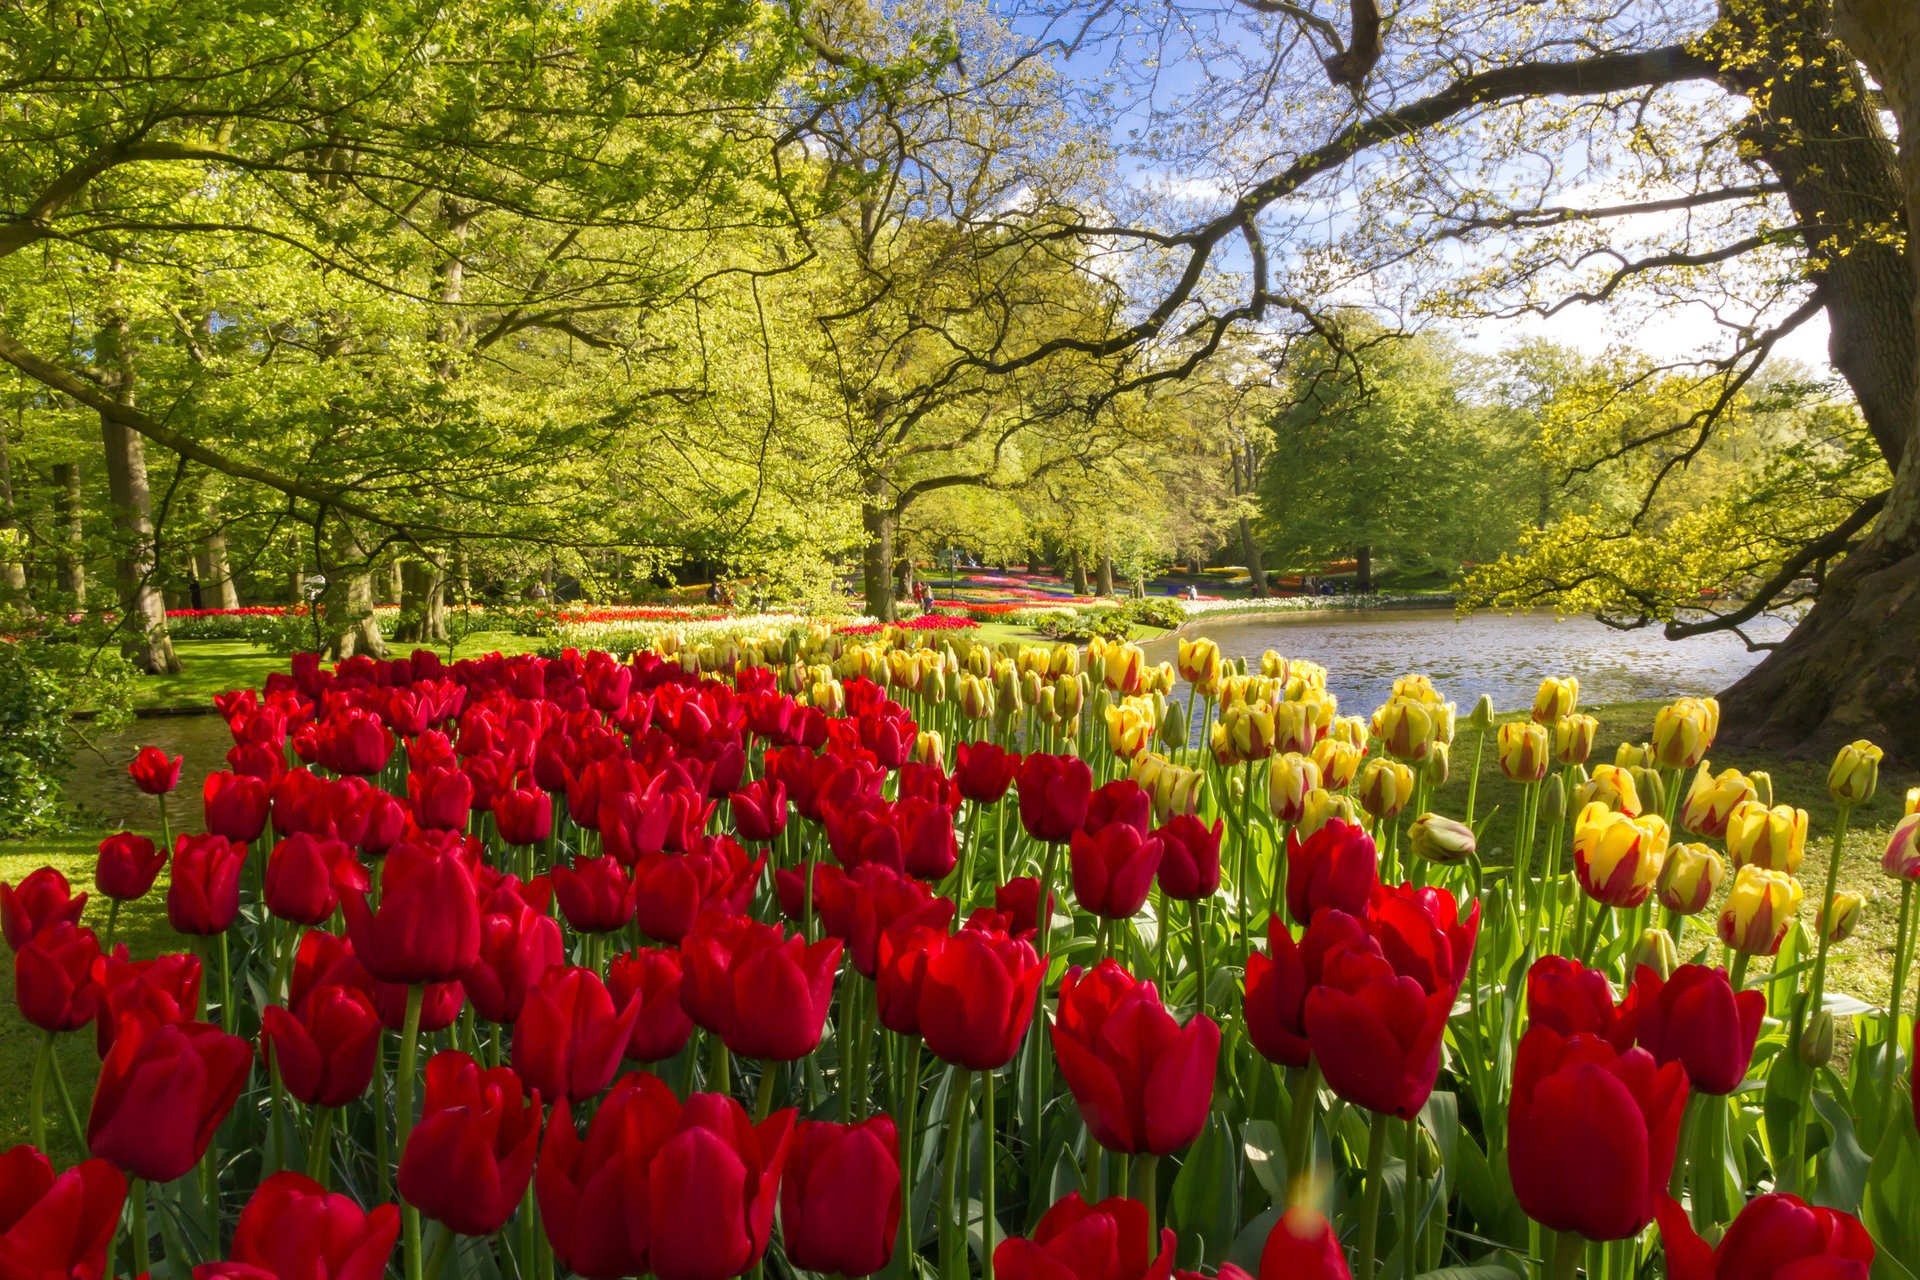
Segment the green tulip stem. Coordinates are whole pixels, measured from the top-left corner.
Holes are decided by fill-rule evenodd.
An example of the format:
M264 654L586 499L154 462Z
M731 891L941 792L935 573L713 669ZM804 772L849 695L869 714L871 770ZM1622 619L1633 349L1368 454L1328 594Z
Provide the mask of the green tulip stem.
M1751 956L1743 950L1735 953L1732 959L1729 974L1730 984L1734 991L1738 992L1744 988L1745 976L1751 960Z
M1816 953L1806 1000L1796 1003L1790 1042L1791 1051L1797 1056L1803 1053L1805 1035L1810 1019L1817 1018L1824 1001L1825 977L1831 943L1833 909L1838 877L1852 806L1842 801L1838 806L1819 914L1815 923L1817 935ZM1786 1190L1798 1191L1804 1171L1807 1122L1813 1083L1813 1073L1809 1070L1801 1087L1800 1104L1793 1116L1789 1163L1786 1171Z
M1404 1280L1411 1280L1416 1271L1415 1253L1419 1240L1420 1177L1418 1172L1419 1156L1419 1119L1411 1116L1404 1123L1403 1186L1403 1211L1401 1259L1401 1274Z
M396 1126L398 1151L403 1161L413 1122L413 1101L420 1023L426 989L421 983L409 984L400 1048L396 1087ZM423 1280L420 1211L403 1199L403 1218L405 1230L405 1255L407 1280Z
M774 1092L779 1070L778 1063L769 1061L763 1064L757 1085L753 1118L756 1126L766 1120L771 1111Z
M220 963L222 984L222 1018L223 1030L230 1035L234 1033L237 1013L234 1004L230 956L229 935L228 931L222 931L219 937Z
M948 1280L965 1280L965 1222L957 1207L960 1173L961 1156L967 1144L966 1114L971 1072L955 1066L950 1079L945 1141L942 1194L942 1223L951 1247L943 1249L941 1261L942 1274Z
M1884 1046L1882 1070L1882 1115L1881 1132L1886 1132L1893 1123L1895 1089L1900 1049L1899 1026L1903 1011L1902 1002L1907 974L1910 965L1908 951L1912 943L1914 919L1915 880L1902 880L1899 904L1891 993L1887 1009L1888 1023Z
M53 1033L49 1031L43 1034L36 1056L30 1091L29 1134L31 1144L44 1154L47 1147L46 1130L45 1087L52 1054Z
M1309 1057L1308 1063L1298 1071L1289 1118L1289 1133L1286 1151L1289 1186L1288 1207L1307 1203L1312 1194L1313 1128L1314 1113L1321 1076L1317 1058Z
M995 1154L997 1147L995 1105L996 1083L994 1071L988 1070L981 1073L982 1087L981 1139L982 1159L981 1179L982 1185L982 1280L993 1280L994 1232L997 1220L995 1193Z
M110 901L105 937L101 949L104 954L111 954L117 927L117 919L121 905L120 899L115 898Z
M896 1103L896 1124L900 1160L902 1209L896 1246L899 1263L899 1275L905 1280L915 1275L914 1250L918 1239L913 1220L913 1177L916 1167L919 1067L921 1043L918 1038L899 1037L906 1058Z
M157 796L160 824L162 837L161 846L162 851L170 855L172 851L172 841L169 818L167 810L166 796L164 793Z
M1029 1186L1038 1186L1041 1178L1041 1129L1043 1121L1043 1104L1047 1089L1049 1055L1045 1052L1044 1033L1046 1024L1045 1003L1048 968L1050 964L1052 925L1051 889L1054 881L1060 844L1048 842L1043 857L1038 889L1037 924L1035 947L1042 970L1042 979L1036 991L1032 1025L1036 1034L1032 1038L1032 1059Z
M1554 1232L1549 1280L1575 1280L1583 1253L1585 1242L1577 1233L1568 1231Z
M1376 1280L1376 1253L1383 1186L1383 1173L1389 1122L1384 1113L1372 1112L1364 1178L1359 1240L1357 1248L1357 1265L1354 1270L1355 1280Z
M1207 1015L1208 977L1206 950L1206 898L1196 898L1189 904L1190 930L1196 986L1195 998L1197 1012L1202 1015Z
M1239 842L1238 876L1235 886L1239 935L1243 964L1251 949L1250 914L1254 875L1253 835L1250 812L1254 783L1254 762L1250 759L1244 763L1244 785L1240 803L1238 836Z
M1158 1196L1157 1192L1159 1156L1152 1153L1144 1153L1134 1162L1132 1195L1146 1207L1149 1215L1149 1236L1150 1248L1156 1248L1159 1235Z
M64 1115L77 1147L84 1149L87 1145L87 1132L79 1117L54 1046L54 1032L48 1031L46 1035L46 1048L55 1089L61 1103Z
M312 1127L307 1160L307 1175L324 1188L329 1185L330 1153L332 1134L337 1109L331 1107L319 1108Z
M427 1264L427 1280L438 1280L443 1271L455 1240L455 1232L441 1225Z
M721 1094L731 1094L731 1064L730 1053L726 1044L718 1035L714 1035L710 1046L709 1077L707 1084L708 1091Z
M147 1221L148 1186L145 1179L135 1177L129 1179L128 1194L130 1205L130 1233L132 1237L134 1257L134 1272L136 1276L150 1274L151 1262Z

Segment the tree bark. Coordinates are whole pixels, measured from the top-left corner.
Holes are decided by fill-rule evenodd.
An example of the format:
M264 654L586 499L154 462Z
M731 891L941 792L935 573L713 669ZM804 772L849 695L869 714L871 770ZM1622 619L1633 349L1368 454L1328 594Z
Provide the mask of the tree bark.
M881 622L897 621L897 603L893 578L895 514L888 504L884 477L876 477L869 484L862 506L862 518L866 539L863 555L863 593L865 612Z
M1843 740L1865 736L1905 763L1920 761L1920 562L1920 359L1920 253L1911 248L1920 236L1920 11L1907 0L1836 0L1832 12L1834 30L1873 73L1899 123L1895 208L1907 227L1904 263L1883 268L1873 293L1826 284L1834 333L1835 365L1847 377L1896 474L1886 505L1861 544L1827 576L1818 601L1782 644L1723 695L1726 740L1743 746L1823 751ZM1885 208L1885 171L1849 174L1856 190L1880 186ZM1843 330L1855 345L1876 348L1842 361ZM1822 119L1791 121L1814 137ZM1871 103L1862 91L1851 105L1864 117ZM1812 15L1797 13L1802 26L1825 17L1823 4ZM1816 98L1789 98L1811 112L1822 108ZM1869 138L1883 136L1870 118L1861 131Z
M164 598L158 587L157 547L143 437L104 412L100 424L116 533L115 566L119 591L121 648L136 668L148 674L176 674L182 669L167 629ZM135 398L135 373L124 316L110 316L99 331L97 350L104 375L111 384L115 404L131 406Z
M1070 560L1071 584L1073 593L1078 596L1086 596L1088 592L1088 579L1086 571L1084 554L1076 547L1071 553Z
M22 533L18 524L12 475L11 444L4 419L0 419L0 599L24 603L27 586L27 578Z
M1371 593L1374 589L1372 566L1372 551L1370 545L1363 544L1356 549L1356 590L1361 593Z
M1249 516L1243 513L1238 517L1237 524L1241 553L1254 596L1267 595L1268 583L1261 552ZM1238 496L1251 498L1258 488L1258 461L1251 441L1242 445L1237 439L1230 446L1233 491Z
M58 587L64 597L70 597L75 608L84 607L86 595L84 506L80 468L77 463L56 463L52 468L55 484L56 524L62 533L56 556Z
M338 554L336 563L327 574L328 585L321 601L328 625L327 655L336 661L359 655L381 658L386 656L386 644L373 612L374 599L371 568L367 562L364 548L351 528L343 523L335 544Z
M205 555L208 568L207 582L213 598L213 607L228 610L240 608L240 602L236 584L233 578L227 543L222 532L216 527L206 536Z
M400 562L402 585L400 600L402 621L396 627L395 640L417 644L444 642L448 637L445 616L445 577L437 568L423 561L408 559Z
M1102 553L1097 563L1095 589L1098 596L1107 597L1114 593L1114 583L1113 564L1110 554Z

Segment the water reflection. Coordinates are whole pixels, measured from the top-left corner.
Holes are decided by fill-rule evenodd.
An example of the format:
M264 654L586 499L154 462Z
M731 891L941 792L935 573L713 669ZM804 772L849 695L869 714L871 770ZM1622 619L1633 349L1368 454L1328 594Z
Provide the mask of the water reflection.
M1456 616L1452 611L1415 609L1297 615L1253 621L1203 624L1196 633L1212 637L1226 657L1246 657L1255 669L1264 650L1324 664L1343 714L1365 714L1385 700L1397 675L1424 672L1464 711L1484 692L1501 711L1529 707L1541 678L1551 675L1575 675L1580 681L1582 702L1588 704L1716 693L1734 682L1765 655L1749 651L1739 637L1722 633L1669 642L1655 629L1621 632L1587 617L1556 618L1550 613ZM1791 627L1786 621L1769 616L1747 628L1755 640L1779 640ZM1153 661L1173 658L1174 642L1165 639L1147 647Z

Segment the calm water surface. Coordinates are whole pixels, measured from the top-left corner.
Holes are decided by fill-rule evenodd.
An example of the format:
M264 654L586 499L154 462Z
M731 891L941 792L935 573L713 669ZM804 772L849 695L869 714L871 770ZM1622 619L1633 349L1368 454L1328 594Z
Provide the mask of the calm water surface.
M1587 617L1556 618L1550 613L1457 616L1449 609L1415 609L1306 614L1240 622L1202 623L1195 633L1211 637L1227 657L1245 657L1256 670L1265 649L1324 665L1343 714L1365 714L1385 700L1396 676L1423 672L1465 712L1484 692L1501 711L1529 707L1542 677L1572 675L1579 679L1583 704L1718 693L1762 659L1732 634L1715 634L1668 642L1656 629L1621 632ZM1756 640L1775 640L1787 634L1789 622L1765 617L1748 629ZM1170 638L1147 646L1152 660L1173 659L1176 647Z

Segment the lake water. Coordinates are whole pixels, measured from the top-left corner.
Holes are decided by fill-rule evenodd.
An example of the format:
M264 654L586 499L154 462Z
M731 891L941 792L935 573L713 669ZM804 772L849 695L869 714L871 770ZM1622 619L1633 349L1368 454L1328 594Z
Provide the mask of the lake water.
M1586 617L1557 618L1550 613L1476 614L1462 618L1444 608L1311 613L1245 621L1201 622L1186 634L1212 637L1226 657L1246 658L1255 671L1264 650L1325 665L1342 714L1366 714L1387 699L1396 676L1424 673L1465 713L1484 692L1500 711L1529 708L1544 676L1577 676L1583 704L1715 694L1733 683L1765 655L1748 649L1737 636L1721 633L1668 642L1656 628L1622 632ZM1778 640L1791 628L1785 620L1767 617L1747 628L1756 640ZM1147 646L1152 660L1173 660L1177 647L1170 638Z

